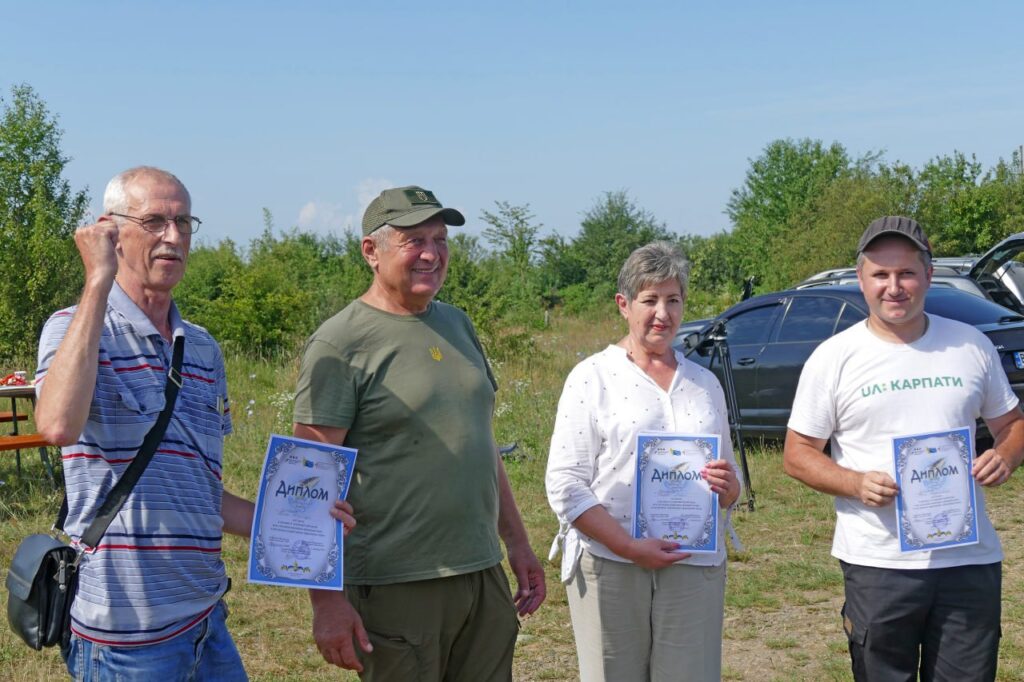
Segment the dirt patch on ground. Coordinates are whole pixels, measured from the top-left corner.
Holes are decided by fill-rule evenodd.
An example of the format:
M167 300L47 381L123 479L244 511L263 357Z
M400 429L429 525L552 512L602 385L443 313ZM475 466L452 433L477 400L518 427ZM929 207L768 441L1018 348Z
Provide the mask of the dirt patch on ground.
M849 679L843 670L846 663L846 644L841 628L839 613L842 603L842 595L834 595L803 605L785 605L773 611L746 610L727 610L723 635L723 680L814 680Z

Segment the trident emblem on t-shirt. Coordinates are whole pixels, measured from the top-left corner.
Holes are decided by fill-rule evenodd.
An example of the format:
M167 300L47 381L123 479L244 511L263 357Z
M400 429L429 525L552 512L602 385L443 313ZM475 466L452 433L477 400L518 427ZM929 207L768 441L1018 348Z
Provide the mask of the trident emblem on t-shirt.
M440 362L443 357L441 351L439 347L433 346L435 347L430 347L430 353L432 358L436 361Z

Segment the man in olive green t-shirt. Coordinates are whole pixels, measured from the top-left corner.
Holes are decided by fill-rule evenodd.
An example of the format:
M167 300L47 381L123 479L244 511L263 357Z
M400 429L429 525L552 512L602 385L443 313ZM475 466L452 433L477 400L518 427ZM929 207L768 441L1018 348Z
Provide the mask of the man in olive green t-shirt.
M492 422L496 384L470 320L459 309L432 300L444 282L448 263L447 225L464 225L462 213L442 206L431 192L413 186L386 190L369 205L363 219L362 253L374 273L368 292L322 325L306 344L298 383L294 420L295 436L358 448L359 454L349 496L359 522L346 541L345 592L311 591L314 637L325 660L360 672L364 680L509 680L519 615L535 612L546 596L543 570L531 548L495 445ZM500 538L504 541L519 588L513 598L501 566Z

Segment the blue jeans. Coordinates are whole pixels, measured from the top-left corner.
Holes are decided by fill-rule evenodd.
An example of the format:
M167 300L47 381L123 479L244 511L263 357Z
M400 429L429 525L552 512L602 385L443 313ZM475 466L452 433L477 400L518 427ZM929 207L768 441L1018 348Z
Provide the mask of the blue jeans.
M185 632L165 642L141 646L114 646L98 644L73 635L68 647L62 654L72 678L78 682L117 682L135 680L150 682L231 682L248 680L239 653L226 627L227 607L221 600L205 620Z

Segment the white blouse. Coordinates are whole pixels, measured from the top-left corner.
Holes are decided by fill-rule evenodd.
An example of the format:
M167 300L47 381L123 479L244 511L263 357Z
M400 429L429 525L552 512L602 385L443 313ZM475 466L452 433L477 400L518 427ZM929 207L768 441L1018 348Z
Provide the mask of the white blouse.
M558 407L547 466L546 485L548 499L562 526L552 550L551 559L557 554L557 544L564 538L565 543L562 566L562 581L570 580L583 548L600 557L624 562L628 561L571 526L573 521L592 506L601 505L630 533L634 499L636 435L640 431L721 434L721 456L738 472L731 444L725 396L715 375L676 353L678 366L668 391L661 388L653 379L630 360L624 348L612 345L579 363L567 377ZM726 557L723 532L729 518L722 525L716 554L695 554L679 563L708 566L719 565Z

